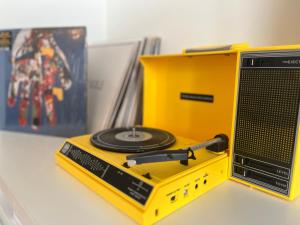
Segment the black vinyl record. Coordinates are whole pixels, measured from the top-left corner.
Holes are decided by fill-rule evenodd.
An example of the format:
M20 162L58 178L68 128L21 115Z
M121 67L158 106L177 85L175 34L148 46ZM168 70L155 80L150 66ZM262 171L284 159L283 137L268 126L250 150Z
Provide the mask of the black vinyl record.
M166 131L158 129L141 127L134 127L130 128L117 128L104 130L97 133L92 136L90 140L93 145L98 148L105 150L124 153L138 153L150 151L166 149L172 145L176 142L176 138L170 133Z

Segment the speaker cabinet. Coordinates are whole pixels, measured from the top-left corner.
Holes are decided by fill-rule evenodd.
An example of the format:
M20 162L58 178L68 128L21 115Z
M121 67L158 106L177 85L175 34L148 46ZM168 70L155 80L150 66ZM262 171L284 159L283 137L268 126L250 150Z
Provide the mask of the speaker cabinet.
M241 57L236 97L237 101L235 118L234 139L232 144L231 177L235 180L287 199L292 199L300 194L300 156L298 143L300 90L300 51L294 50L289 50L285 51L267 51L247 52L241 53Z

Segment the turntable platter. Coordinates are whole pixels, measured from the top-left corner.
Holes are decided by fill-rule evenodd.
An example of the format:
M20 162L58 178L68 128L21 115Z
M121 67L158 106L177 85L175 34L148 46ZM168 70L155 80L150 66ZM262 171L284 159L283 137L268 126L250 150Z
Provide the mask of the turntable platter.
M136 153L152 151L156 150L160 150L168 148L176 142L176 138L170 133L166 131L158 129L141 127L132 127L130 128L118 128L103 130L91 136L91 142L94 146L103 150L125 153Z

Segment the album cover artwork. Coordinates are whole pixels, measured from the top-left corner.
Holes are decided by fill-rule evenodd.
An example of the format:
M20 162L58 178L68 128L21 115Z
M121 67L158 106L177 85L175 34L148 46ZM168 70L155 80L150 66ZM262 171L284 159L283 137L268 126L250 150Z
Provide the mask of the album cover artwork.
M69 27L67 28L50 28L22 29L6 30L0 31L0 127L5 130L26 132L68 137L83 134L86 130L86 77L85 70L86 64L85 51L86 29L83 27Z

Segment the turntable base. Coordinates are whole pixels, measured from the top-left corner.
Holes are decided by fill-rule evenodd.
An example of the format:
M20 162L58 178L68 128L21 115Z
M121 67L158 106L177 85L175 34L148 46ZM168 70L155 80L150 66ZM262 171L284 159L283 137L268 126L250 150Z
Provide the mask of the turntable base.
M218 185L227 179L228 157L226 153L220 154L215 154L205 149L195 152L197 160L190 160L188 167L177 162L152 163L139 165L129 168L123 167L127 154L123 154L105 151L97 148L90 144L90 134L66 140L65 144L56 153L56 160L58 164L90 188L124 212L137 222L144 225L152 224ZM197 143L196 141L179 137L176 137L177 141L171 148L178 149Z

